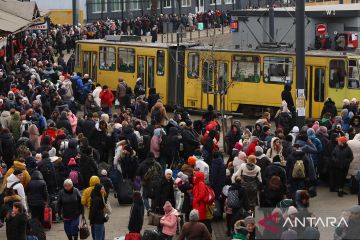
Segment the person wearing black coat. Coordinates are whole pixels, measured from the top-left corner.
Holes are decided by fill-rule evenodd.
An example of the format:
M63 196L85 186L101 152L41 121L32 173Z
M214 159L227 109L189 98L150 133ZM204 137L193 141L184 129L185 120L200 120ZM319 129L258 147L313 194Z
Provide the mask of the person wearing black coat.
M42 175L40 171L36 170L35 169L31 175L31 180L28 185L26 189L27 202L28 202L29 209L31 213L31 217L34 219L38 219L42 224L44 220L44 209L45 205L49 198L46 182L44 180Z
M128 141L130 144L132 149L136 152L138 151L138 142L136 134L134 133L134 129L132 125L129 125L125 127L123 132L124 136Z
M128 229L130 233L140 233L143 225L144 219L144 204L141 195L141 193L137 191L136 190L133 194L133 203L130 212L129 222L128 225Z
M42 153L42 159L38 164L38 169L41 173L46 183L48 192L51 195L57 193L57 188L58 186L56 177L56 173L55 168L49 157L49 153L45 151L45 152Z
M77 148L78 144L78 143L77 139L73 138L74 139L70 139L68 143L68 147L65 150L62 157L62 163L64 167L67 167L68 163L70 159L71 158L75 158L77 156L78 152Z
M9 129L5 128L2 128L0 134L0 155L7 166L9 169L13 164L13 163L15 152L15 147L14 149L15 143L12 133L10 133Z
M238 208L232 208L232 213L231 226L233 227L236 221L243 219L248 216L248 212L250 211L250 207L248 198L246 190L241 186L241 177L236 177L235 179L235 183L234 183L230 186L229 191L234 191L234 190L238 192L238 196L239 200L240 203Z
M199 148L200 146L199 136L195 130L193 129L193 125L190 119L186 121L186 125L183 129L181 133L183 146L183 156L186 161L190 156L194 155L195 150Z
M211 130L208 135L204 143L203 148L203 152L206 151L206 156L203 157L206 159L204 159L206 163L210 166L213 158L214 144L214 139L217 133L215 130Z
M146 90L143 85L143 82L141 78L138 78L136 82L136 84L134 88L134 90L135 98L140 97L138 96L144 95L146 94Z
M349 146L347 145L347 141L346 137L339 137L337 140L338 144L335 148L332 153L331 162L331 167L330 167L334 177L335 177L335 185L338 192L338 197L342 197L344 193L343 189L346 179L350 164L352 162L353 158L353 153Z
M26 240L27 236L26 235L28 229L29 231L29 224L28 217L23 206L20 202L15 202L14 205L12 212L8 214L6 221L6 234L7 240Z
M156 92L156 88L151 88L149 89L148 102L148 109L150 112L152 108L160 98L159 94L157 93Z
M324 106L321 112L321 117L325 116L324 115L324 114L329 113L331 114L331 118L333 118L337 116L337 110L334 100L333 102L331 98L328 98L324 104Z
M179 137L178 134L178 129L175 127L170 127L169 131L168 136L165 137L167 138L166 145L166 151L168 155L167 156L167 162L168 166L172 167L177 163L179 159L180 143Z
M214 158L212 162L212 164L210 168L210 172L209 177L210 185L214 191L215 195L215 197L217 200L220 196L222 192L222 188L224 187L226 178L226 169L222 155L218 152L214 152Z
M100 184L96 184L98 185L95 185L94 189L91 194L91 198L90 209L89 218L91 226L92 234L93 239L105 239L105 228L104 223L108 221L107 220L105 216L104 211L106 201L103 196L105 194L105 190L103 186Z
M59 215L62 215L64 222L64 228L67 236L69 240L77 240L79 229L78 227L80 220L79 216L84 214L84 209L81 203L81 196L80 192L77 188L73 187L73 182L69 179L64 180L64 187L59 193L58 198L58 202L57 207Z
M96 124L94 120L93 119L93 115L92 113L88 113L82 124L82 131L84 135L84 136L88 138L90 135L90 134L95 127L95 123Z
M292 112L296 111L295 110L293 98L291 92L291 85L287 84L284 85L284 90L282 91L281 96L282 100L286 102L287 104L288 109Z
M67 132L67 133L71 135L72 133L72 128L70 123L67 117L67 112L63 111L62 110L60 117L57 121L56 123L56 127L59 129L64 128Z
M111 140L110 136L107 135L107 123L103 120L101 120L97 126L93 129L88 139L89 141L89 145L98 151L100 155L100 161L103 162L108 162L109 150L111 146Z
M37 150L37 153L41 153L45 151L49 152L52 148L51 143L50 145L51 139L51 137L47 135L45 135L42 141L40 146Z
M241 139L242 133L241 129L240 131L240 126L236 124L232 124L228 133L226 134L225 139L227 146L227 154L230 156L232 156L232 150L237 142Z
M174 182L172 178L172 170L168 169L166 169L165 174L161 181L157 190L157 194L155 196L154 207L151 209L158 213L163 214L164 214L164 212L163 207L166 201L168 201L173 205L171 206L175 206L174 187L173 189Z
M92 148L88 145L88 141L86 137L81 140L80 153L80 160L79 164L80 170L80 175L82 176L83 184L82 188L87 188L91 177L98 174L98 168L94 159L94 152Z

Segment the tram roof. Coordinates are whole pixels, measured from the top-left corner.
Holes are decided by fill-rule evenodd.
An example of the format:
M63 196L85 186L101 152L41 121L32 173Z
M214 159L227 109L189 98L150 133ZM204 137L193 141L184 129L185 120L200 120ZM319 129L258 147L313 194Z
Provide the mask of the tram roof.
M134 42L128 41L124 42L120 41L110 41L103 39L90 39L86 40L80 40L76 42L79 43L97 44L116 45L121 45L138 47L142 47L159 48L163 48L176 47L177 45L176 43L154 43L139 41ZM184 43L181 43L178 45L182 46L189 47L194 46L197 44L194 42L188 42Z
M290 55L295 55L295 51L292 49L270 49L272 48L266 49L265 48L259 49L249 49L251 50L236 49L222 48L210 46L195 46L190 48L192 50L204 51L225 52L231 52L255 54L269 54ZM335 57L340 57L359 56L360 58L360 55L357 54L353 52L332 51L314 50L308 50L307 52L306 50L306 55L312 56Z

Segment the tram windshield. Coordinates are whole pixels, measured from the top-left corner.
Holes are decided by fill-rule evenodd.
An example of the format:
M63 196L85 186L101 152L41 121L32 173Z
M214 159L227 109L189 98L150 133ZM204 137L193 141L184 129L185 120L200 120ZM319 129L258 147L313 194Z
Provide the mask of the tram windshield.
M353 89L360 89L360 70L359 72L360 59L351 59L349 60L348 75L348 88Z

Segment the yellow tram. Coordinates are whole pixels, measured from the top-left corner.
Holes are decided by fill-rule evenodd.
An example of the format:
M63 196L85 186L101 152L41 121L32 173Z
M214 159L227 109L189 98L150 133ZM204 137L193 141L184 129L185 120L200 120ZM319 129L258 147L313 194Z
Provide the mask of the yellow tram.
M294 52L289 50L252 50L222 49L209 46L182 45L138 42L112 42L104 40L83 40L77 42L77 70L83 74L87 73L96 81L101 84L106 84L115 91L117 84L117 79L122 76L130 86L134 87L137 78L142 77L147 91L154 86L165 104L171 105L176 103L192 109L203 110L210 104L220 106L220 92L225 92L223 105L226 112L240 112L253 115L256 110L277 109L281 104L281 94L285 83L291 84L293 96L295 97L296 81L296 56ZM352 53L348 53L329 51L306 51L306 117L320 118L321 110L328 96L334 100L339 110L342 106L343 98L360 98L360 57Z

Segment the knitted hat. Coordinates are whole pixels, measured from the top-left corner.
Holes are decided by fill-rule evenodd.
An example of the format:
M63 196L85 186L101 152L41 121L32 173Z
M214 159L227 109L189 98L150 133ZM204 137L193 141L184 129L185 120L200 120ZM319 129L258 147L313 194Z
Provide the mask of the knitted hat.
M171 169L166 169L165 171L165 175L170 174L172 175L173 173Z
M190 156L188 159L188 164L191 166L195 166L196 164L197 158L193 156Z
M259 146L256 146L255 149L255 156L257 157L262 155L263 153L263 148Z
M347 142L348 141L346 137L342 136L343 137L340 137L336 140L339 142L343 143L343 144Z
M297 213L298 211L294 206L290 206L287 211L287 216L289 216Z
M192 121L189 119L187 119L185 120L186 126L191 126L192 125Z
M37 161L41 161L42 159L42 155L39 153L38 152L35 156L35 160Z
M72 166L76 165L76 163L75 158L70 158L69 163L68 161L68 166Z
M248 156L247 162L249 163L256 164L256 157L253 155L249 155L251 156Z
M321 135L328 136L327 128L324 126L320 126L320 127L317 132L321 134Z
M103 176L107 176L107 171L104 169L101 170L101 175Z
M235 148L239 151L242 151L243 147L243 144L239 142L237 142L234 147Z
M198 221L199 219L199 211L195 209L191 210L191 211L189 215L189 220L192 221Z
M255 220L254 217L250 216L249 216L245 218L244 221L245 226L247 226L249 224L255 224Z
M299 128L300 127L294 126L291 131L293 133L299 133Z

